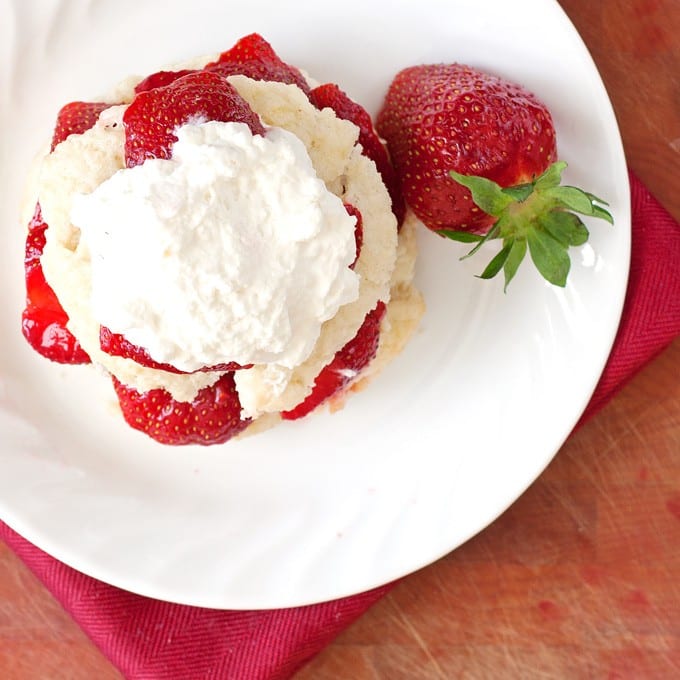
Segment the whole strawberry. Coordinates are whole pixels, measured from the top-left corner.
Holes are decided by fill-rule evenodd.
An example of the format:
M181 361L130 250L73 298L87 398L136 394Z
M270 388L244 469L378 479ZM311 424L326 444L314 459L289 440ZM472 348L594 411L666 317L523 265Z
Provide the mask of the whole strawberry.
M427 227L455 240L480 244L495 237L503 240L502 250L482 273L482 278L491 278L503 268L507 286L528 249L540 273L553 284L564 286L570 265L567 247L582 244L588 237L587 228L572 211L613 221L611 215L598 205L602 200L575 187L559 187L565 163L556 162L556 136L551 115L546 106L524 87L460 64L435 64L409 67L398 73L390 86L377 122L377 130L386 141L407 203Z
M262 36L256 33L252 33L238 40L236 44L226 51L221 53L217 60L209 63L201 70L214 72L226 78L231 75L244 75L255 80L276 81L296 85L308 94L310 88L301 72L296 68L282 61L273 48ZM138 83L134 92L138 93L161 87L167 86L182 76L198 72L196 69L185 69L178 71L159 71L148 76Z

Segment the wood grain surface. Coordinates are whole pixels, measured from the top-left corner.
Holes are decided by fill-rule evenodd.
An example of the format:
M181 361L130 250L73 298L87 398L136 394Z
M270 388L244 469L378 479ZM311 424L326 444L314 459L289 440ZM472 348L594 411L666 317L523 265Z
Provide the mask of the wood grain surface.
M559 678L623 680L680 678L680 356L680 338L642 371L601 413L570 437L547 470L517 502L489 528L447 557L407 578L299 673L296 680ZM603 77L617 114L630 166L673 215L680 220L680 0L560 0L584 38ZM61 679L113 680L121 677L17 558L0 543L0 677L6 680Z

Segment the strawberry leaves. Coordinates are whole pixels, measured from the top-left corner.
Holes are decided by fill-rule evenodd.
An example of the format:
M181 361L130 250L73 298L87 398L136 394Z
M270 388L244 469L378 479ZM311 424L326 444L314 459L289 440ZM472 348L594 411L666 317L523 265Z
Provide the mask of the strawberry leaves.
M90 362L89 357L67 327L68 317L56 295L46 280L43 271L41 261L43 250L46 244L46 233L48 226L42 216L39 202L29 223L25 247L25 257L24 261L26 293L26 306L22 313L22 333L33 349L43 356L55 362L67 364L81 364ZM93 126L97 121L101 112L111 105L100 102L83 102L77 101L64 105L58 113L51 144L51 152L72 134L82 134Z
M564 287L570 270L569 248L583 245L589 237L589 232L579 215L603 219L613 225L613 217L604 207L607 203L593 194L572 186L561 186L561 178L567 163L559 161L552 164L532 182L504 188L487 178L450 172L451 178L471 192L473 202L487 214L497 218L490 230L484 235L455 230L438 230L439 234L456 241L476 244L465 257L473 256L487 241L502 239L502 247L479 276L484 279L491 279L503 269L506 289L516 273L528 250L534 264L542 276L553 285Z

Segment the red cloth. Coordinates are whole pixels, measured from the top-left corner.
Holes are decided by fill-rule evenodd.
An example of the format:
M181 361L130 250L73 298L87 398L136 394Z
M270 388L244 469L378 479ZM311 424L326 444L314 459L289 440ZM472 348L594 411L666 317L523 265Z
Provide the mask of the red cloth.
M287 678L391 588L392 584L355 596L313 606L271 611L219 611L166 603L135 595L97 581L66 566L36 548L0 522L0 535L54 595L102 651L126 677L135 680L175 680L212 679L267 680ZM633 219L633 246L630 281L621 324L613 350L600 382L582 420L592 415L648 361L655 356L680 333L680 227L635 177L631 176Z

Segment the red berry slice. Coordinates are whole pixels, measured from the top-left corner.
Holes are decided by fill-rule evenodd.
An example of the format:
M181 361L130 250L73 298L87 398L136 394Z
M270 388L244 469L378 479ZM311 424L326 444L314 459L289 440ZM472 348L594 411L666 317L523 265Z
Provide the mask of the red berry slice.
M225 442L246 428L251 420L240 418L241 406L235 387L233 373L225 373L215 384L200 390L192 402L178 402L164 389L156 389L142 393L121 383L113 376L113 383L124 418L131 427L140 431L162 444L173 445L199 444L204 445L219 444Z
M405 199L424 224L433 229L461 229L485 233L495 220L472 202L469 191L448 175L452 170L465 175L483 176L505 187L527 183L540 175L556 158L555 134L550 112L533 94L521 86L461 64L440 64L415 65L399 72L390 85L383 107L376 120L376 126L388 145L393 163L401 180Z
M43 356L55 362L69 364L89 363L90 359L75 338L66 327L68 318L55 294L45 279L40 260L46 242L45 233L48 225L43 222L39 204L37 205L34 215L29 225L29 232L26 239L25 260L26 306L22 314L22 331L24 336L34 350Z
M334 84L328 83L314 88L309 94L309 98L313 105L320 109L328 107L332 109L339 118L353 122L359 129L359 142L363 148L364 155L374 161L392 200L392 210L400 226L405 214L405 204L401 193L400 184L387 152L375 130L369 113L360 105L349 98L347 94Z
M79 343L66 327L68 318L54 292L45 279L40 261L46 241L45 233L48 226L43 220L39 203L37 204L34 214L28 226L25 253L26 306L22 314L22 333L32 347L43 356L55 362L70 364L89 363L90 359ZM111 105L103 102L73 102L66 105L59 111L55 125L51 146L51 150L72 134L80 134L91 128L96 122L100 113Z
M503 270L506 288L517 272L528 251L539 273L553 285L565 287L571 265L569 248L584 245L590 234L579 214L614 222L604 200L577 187L560 185L567 163L557 160L556 135L550 109L527 88L489 73L456 62L410 66L397 74L390 85L375 126L386 141L408 204L425 226L452 240L474 244L467 256L476 253L488 240L503 244L478 277L489 280Z
M136 94L160 87L164 87L170 84L176 80L186 75L196 72L196 69L184 69L186 70L172 71L160 71L150 75L143 79L135 86L134 90Z
M169 159L171 155L172 146L177 139L174 133L176 128L190 121L245 122L254 134L264 134L265 130L258 117L247 103L225 79L216 73L196 72L182 76L165 86L138 93L123 115L126 136L125 155L127 168L136 166L151 158Z
M375 356L378 348L380 328L380 324L385 312L385 306L384 302L379 302L376 307L366 317L356 336L337 352L332 362L325 367L317 377L312 391L303 402L292 409L281 413L282 418L288 420L295 420L307 415L313 410L346 387L356 376L360 371L364 369Z
M356 254L354 260L349 268L353 270L359 257L363 243L363 221L361 213L356 207L351 204L345 203L344 206L349 215L356 217L355 234Z
M206 65L205 70L217 72L224 76L240 74L256 80L275 81L298 85L304 92L309 93L309 86L299 70L282 61L267 41L258 34L254 33L242 38L230 49L222 53L216 62L212 62Z
M102 111L111 106L111 104L99 102L81 102L78 101L67 104L59 111L56 122L51 145L51 151L60 143L72 134L81 134L93 127Z
M157 362L151 358L145 349L132 343L121 334L114 333L105 326L100 326L100 348L109 355L131 359L143 366L177 374L186 374L186 372L166 363ZM229 362L201 368L195 372L232 371L251 367L252 365L243 366L235 362Z

